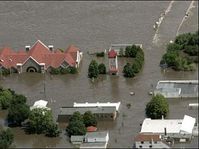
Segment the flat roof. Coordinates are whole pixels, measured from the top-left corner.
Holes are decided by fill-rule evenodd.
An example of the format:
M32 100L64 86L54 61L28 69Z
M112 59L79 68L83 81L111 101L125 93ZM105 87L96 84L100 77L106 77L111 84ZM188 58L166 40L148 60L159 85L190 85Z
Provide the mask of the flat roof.
M193 122L188 122L188 120L190 120L190 118L187 118L187 116L185 116L184 119L155 119L145 118L145 120L143 122L141 130L141 133L147 132L158 133L164 133L165 130L164 129L166 128L167 133L180 133L181 130L185 130L186 133L192 133L192 131L195 123L194 121L194 124L192 119L196 119L194 118L192 118L191 120Z
M82 136L80 135L78 135L74 136L76 135L72 135L70 139L72 143L73 142L82 142L84 138L83 134Z
M108 134L108 132L104 131L100 132L87 132L85 136L86 139L91 138L105 138Z
M192 133L192 131L194 127L196 120L196 119L189 116L185 115L181 126L181 131L187 132L188 133Z
M163 119L159 120L154 120L153 118L153 120L149 118L146 118L143 122L141 130L141 132L147 132L160 133L164 133L164 128L166 128L167 133L179 133L180 131L181 125L183 120L182 119L168 120Z
M170 80L166 80L164 81L160 81L158 82L155 90L157 92L158 90L161 94L162 91L163 95L165 93L177 93L179 92L181 96L192 95L198 96L198 80L174 80L168 81Z
M115 107L118 112L119 110L119 109L121 102L111 103L110 102L102 103L98 102L94 103L87 103L89 102L82 103L78 103L74 102L73 106L76 107Z
M117 110L116 109L115 107L62 107L61 106L59 115L72 115L73 113L78 111L79 112L82 114L83 114L88 111L90 111L94 114L98 114L100 113L102 114L113 113Z

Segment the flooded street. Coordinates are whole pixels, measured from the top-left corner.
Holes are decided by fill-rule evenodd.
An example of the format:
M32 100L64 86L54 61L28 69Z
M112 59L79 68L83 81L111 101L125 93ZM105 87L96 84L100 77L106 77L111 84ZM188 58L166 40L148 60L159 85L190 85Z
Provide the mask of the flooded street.
M157 34L157 42L153 44L153 38L155 34L153 26L160 16L168 7L170 3L169 1L141 2L132 1L134 2L0 2L0 48L6 45L16 50L24 48L27 44L33 45L35 41L39 39L47 45L52 44L56 48L61 48L66 49L69 44L73 44L80 48L84 54L79 73L75 75L64 75L52 76L48 74L44 75L35 73L14 74L0 79L0 86L7 88L11 88L17 92L27 96L29 105L33 105L34 101L45 98L44 91L44 84L46 89L46 98L49 102L48 106L53 110L54 117L56 120L60 106L72 106L74 102L114 102L121 101L121 112L118 118L113 122L102 122L98 123L98 130L108 130L110 136L109 147L115 147L120 148L124 147L129 148L133 146L133 139L140 130L140 125L145 117L145 105L152 98L148 94L155 86L158 80L177 79L198 79L198 70L193 72L174 72L173 70L161 71L159 64L162 56L166 50L166 45L169 41L174 39L179 26L191 1L176 2L172 3L171 9L166 15L161 25ZM127 79L122 76L122 68L125 64L124 60L119 57L119 76L101 76L94 84L89 80L87 76L88 65L94 57L87 54L87 51L92 51L108 49L111 43L139 43L143 44L145 56L145 62L142 70L134 79ZM27 135L19 128L13 128L15 135L15 139L14 146L21 148L26 147L40 148L43 147L71 147L68 138L65 134L65 124L59 124L63 128L62 135L58 138L48 138L41 135ZM182 119L185 114L198 118L197 110L188 110L188 104L197 102L197 99L169 99L170 110L168 118ZM179 33L188 32L195 32L198 28L198 13L197 2L195 2L190 15L180 28ZM176 144L176 147L198 147L198 138L194 138L191 143L183 144ZM5 125L6 111L0 111L0 121L1 125ZM108 66L108 62L107 58L99 58L98 61L103 62ZM127 102L132 104L130 110L126 106ZM131 91L135 92L135 96L129 96Z

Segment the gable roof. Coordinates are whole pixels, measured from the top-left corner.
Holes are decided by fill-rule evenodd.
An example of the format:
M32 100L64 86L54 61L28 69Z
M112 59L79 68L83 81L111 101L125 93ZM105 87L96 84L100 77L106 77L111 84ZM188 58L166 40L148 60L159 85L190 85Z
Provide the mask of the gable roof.
M45 63L45 67L47 68L51 66L51 67L56 68L60 66L64 61L68 63L71 66L75 66L77 57L77 53L79 50L78 48L73 45L70 45L65 52L61 52L60 50L50 51L48 47L43 43L39 40L35 42L35 43L30 49L30 50L26 52L25 50L14 51L7 47L6 47L1 50L0 51L0 63L3 67L7 68L14 67L16 68L16 64L18 63L22 63L23 64L30 58L32 58L35 62L39 64L41 63Z

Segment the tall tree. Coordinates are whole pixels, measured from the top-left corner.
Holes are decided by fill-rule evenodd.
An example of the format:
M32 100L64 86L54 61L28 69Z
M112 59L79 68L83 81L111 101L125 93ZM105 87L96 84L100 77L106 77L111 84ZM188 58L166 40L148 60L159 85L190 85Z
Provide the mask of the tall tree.
M157 95L152 97L152 100L148 103L147 104L145 110L146 116L152 119L158 119L162 118L162 116L166 117L169 111L169 105L167 101L164 97L163 95L159 94Z
M97 125L97 121L95 116L93 115L91 111L88 111L84 113L83 117L84 123L86 127L91 126L96 126Z
M88 72L88 77L91 78L97 78L99 74L98 65L98 63L94 60L92 60L89 65Z

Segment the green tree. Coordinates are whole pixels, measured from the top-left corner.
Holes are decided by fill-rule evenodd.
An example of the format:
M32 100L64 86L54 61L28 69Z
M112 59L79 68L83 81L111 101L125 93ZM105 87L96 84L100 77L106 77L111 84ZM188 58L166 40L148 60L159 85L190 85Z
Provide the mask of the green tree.
M97 124L97 120L95 116L93 115L91 111L88 111L84 113L83 117L84 123L86 127L91 126L96 126Z
M98 63L94 60L93 59L89 65L88 72L88 77L91 78L97 78L99 74L98 65Z
M136 62L134 62L132 66L133 72L135 73L139 73L140 69L140 67L138 63Z
M102 63L98 65L99 74L106 74L106 68L105 64Z
M76 67L70 67L69 65L68 69L67 67L68 73L72 74L76 74L78 72Z
M130 64L131 63L127 63L124 67L123 70L124 76L127 77L134 77L135 75L133 70Z
M5 149L9 148L12 143L14 140L14 136L10 129L9 128L5 130L1 130L0 133L0 148Z
M133 46L127 46L125 50L125 56L128 57L136 57L137 51L138 51L138 47L135 45L131 45Z
M152 119L158 119L162 118L162 116L166 117L169 111L169 105L167 101L164 97L164 96L159 94L155 96L153 96L151 101L147 103L145 110L146 116Z
M70 119L69 118L69 123L66 129L67 134L68 132L69 137L72 135L85 135L86 131L86 129L83 119L82 115L78 112L74 112Z
M162 59L167 63L169 67L171 66L175 66L175 63L178 56L179 58L179 53L176 51L169 51L165 54L164 54Z
M41 108L36 108L32 110L29 115L28 122L28 132L31 133L35 133L40 134L44 133L45 135L48 126L53 122L53 119L51 111L47 109Z
M69 124L67 128L66 129L67 132L70 138L71 135L85 135L86 133L86 128L84 123L82 122L84 121L77 120L75 121L73 121L69 122Z
M199 50L198 45L193 45L195 46L191 45L186 45L184 49L185 50L183 51L191 56L198 56L199 54Z
M58 68L51 68L50 73L51 74L55 75L60 74L60 69Z
M182 46L178 44L174 43L169 43L167 46L167 50L170 51L177 51L182 50Z
M30 111L29 106L24 103L20 103L14 104L16 103L12 103L9 108L8 113L8 114L7 118L9 123L15 126L21 126L21 123L27 119L29 115Z
M83 121L83 118L79 111L75 111L77 112L74 112L72 116L70 117L69 121L72 122L70 121L74 121L78 120Z
M8 89L4 90L1 92L0 93L0 104L2 109L7 109L9 106L13 96L12 97L12 93L8 90L6 90Z
M55 137L59 136L60 132L60 131L57 124L51 121L47 126L45 135L49 137Z

